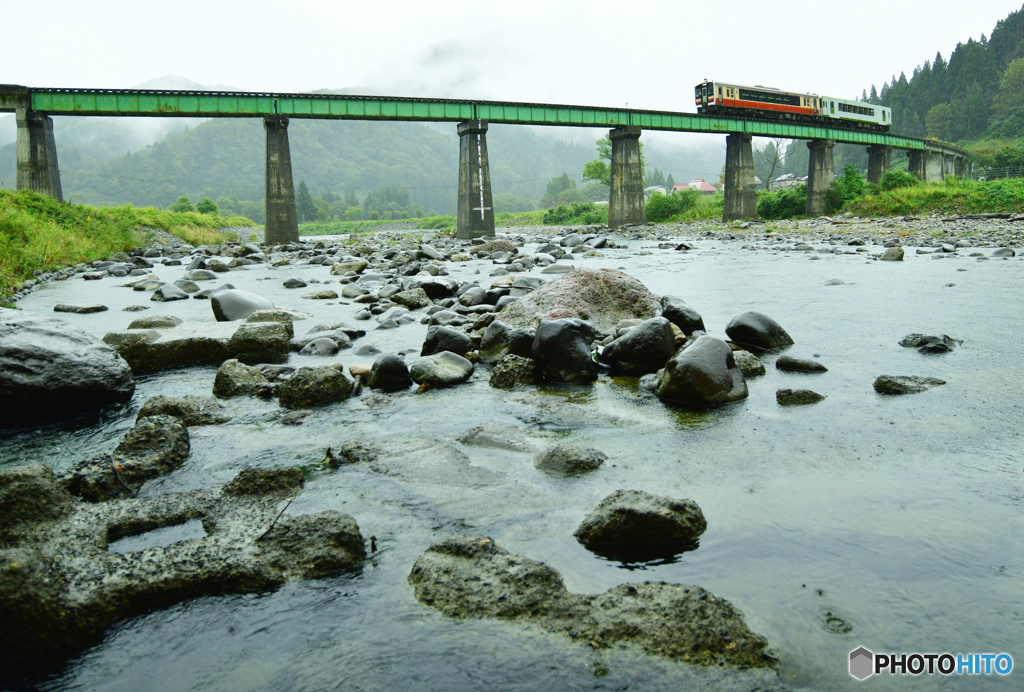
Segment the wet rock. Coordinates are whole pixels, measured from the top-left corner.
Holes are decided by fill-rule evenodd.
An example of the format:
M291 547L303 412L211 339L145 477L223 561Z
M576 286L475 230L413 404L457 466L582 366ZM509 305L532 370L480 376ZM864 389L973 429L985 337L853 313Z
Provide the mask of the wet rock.
M290 343L291 349L301 351L312 343L321 339L329 339L335 342L337 349L344 349L352 347L352 340L346 332L339 330L329 329L324 331L312 332L300 337L293 338Z
M189 435L184 423L176 417L164 415L138 419L137 423L124 437L111 456L105 455L78 463L62 474L60 481L70 493L91 502L99 502L132 496L147 481L173 471L187 459L190 448Z
M407 389L413 384L407 364L402 358L394 354L385 353L376 358L370 370L367 383L370 388L387 391L397 391Z
M210 295L211 305L215 318L219 322L245 319L255 311L271 309L275 307L272 301L260 295L239 289L224 289Z
M99 304L88 305L58 304L53 307L53 312L59 312L79 314L88 314L106 311L109 309L107 306Z
M404 290L409 291L409 290L422 289L432 301L437 301L449 298L454 297L458 288L458 283L449 277L413 277L403 281Z
M237 396L254 396L262 398L269 398L275 389L260 369L254 366L246 365L235 359L229 359L219 367L214 380L213 391L214 396L221 398L229 398Z
M537 455L534 461L534 466L538 469L554 476L571 476L580 475L597 469L607 460L607 456L603 453L596 449L574 445L564 444L558 444Z
M13 545L32 532L37 524L59 521L71 513L76 503L57 482L51 469L41 464L16 466L0 470L0 549Z
M267 310L258 310L250 314L246 319L247 323L275 322L284 326L288 332L290 338L294 336L294 321L309 319L313 316L301 311L284 308L276 308Z
M598 595L579 595L568 592L559 573L543 563L505 551L486 537L451 537L431 546L415 563L409 577L418 601L455 618L490 617L523 621L566 634L597 649L628 646L646 654L708 666L730 666L740 668L772 668L778 662L767 650L767 640L746 627L741 611L697 586L643 583L624 584Z
M945 380L931 377L913 376L881 375L874 381L873 386L876 391L883 394L899 395L923 392L934 387L946 384Z
M654 317L639 324L604 348L600 356L603 361L610 364L615 371L631 375L641 375L655 372L663 367L676 350L674 336L670 321L664 317Z
M391 301L412 310L428 307L433 304L433 302L422 287L396 293L390 296Z
M593 552L624 562L640 562L669 557L697 547L698 538L707 529L707 523L699 507L692 500L676 500L633 490L618 490L607 497L586 517L574 533L578 541Z
M282 324L274 322L247 323L238 326L227 342L226 347L228 353L233 357L247 364L265 363L279 363L286 360L289 352L290 336L289 330Z
M759 312L746 312L734 318L726 328L726 333L732 341L754 352L771 350L794 344L792 339L780 325L771 318Z
M648 319L655 316L660 306L658 298L636 279L624 273L609 269L576 269L542 286L522 297L503 311L502 320L511 327L535 327L540 319L555 320L565 318L575 318L589 322L601 331L611 331L621 319Z
M338 352L340 348L338 341L327 337L318 337L309 342L299 350L300 355L325 356L331 356Z
M745 378L761 376L766 375L766 370L764 366L755 355L745 350L734 350L733 353L734 358Z
M477 246L472 249L473 254L479 254L481 253L489 255L495 252L505 252L509 254L515 254L517 250L513 243L504 239L497 239Z
M330 271L331 275L339 276L351 272L358 274L363 272L367 267L369 263L364 260L353 259L355 260L340 262L333 264Z
M468 430L456 438L461 443L473 446L527 453L535 451L534 445L521 429L508 425L494 424L489 423L476 426Z
M148 329L171 328L181 324L184 320L172 315L151 315L134 320L128 325L128 329Z
M1001 247L994 251L992 255L994 257L1002 258L1005 257L1015 257L1016 255L1015 250L1011 248L1007 247Z
M491 387L502 389L512 389L521 385L534 384L536 380L536 365L532 358L528 358L511 354L502 357L494 367L489 383Z
M137 420L144 418L162 415L172 416L181 420L187 427L225 423L231 420L230 416L226 414L223 406L215 398L186 395L180 398L158 395L147 400L142 406L137 416Z
M904 249L899 245L887 248L880 257L880 260L885 261L902 261L904 258Z
M702 317L697 311L682 300L673 296L665 295L660 299L661 311L661 316L677 326L687 337L695 331L706 331Z
M474 349L472 341L465 333L449 327L439 325L429 326L420 354L422 356L432 355L444 351L448 351L457 355L463 355Z
M472 319L464 315L462 315L451 310L441 310L431 315L428 321L428 325L455 326L460 326L472 323Z
M532 359L533 342L536 334L535 329L514 329L499 320L494 319L485 329L481 338L479 353L481 362L489 363L499 361L506 355L510 354Z
M955 339L947 335L926 335L918 333L912 333L900 340L899 346L917 348L922 354L936 354L945 353L953 350L957 346L964 342L960 339Z
M776 397L777 403L781 406L795 406L815 404L825 399L826 397L813 391L804 389L779 389L776 393Z
M284 287L289 289L302 288L306 287L308 284L304 281L300 279L292 277L284 281L283 284Z
M278 388L278 397L281 405L290 409L298 409L322 406L349 398L353 394L354 382L345 376L341 364L317 367L303 367L298 369L293 376Z
M317 291L305 294L301 296L303 299L318 300L331 300L336 299L339 297L337 293L330 289L325 289L323 290Z
M450 351L442 351L435 354L419 358L410 365L409 373L413 381L418 384L426 384L433 387L439 387L450 386L464 382L474 373L474 364L465 358Z
M743 375L736 362L731 349L725 342L707 335L702 335L673 355L666 364L664 372L655 392L659 398L697 408L713 408L744 399L749 395Z
M828 368L818 362L811 360L792 357L787 355L782 355L776 361L776 368L780 370L792 372L817 373L827 372Z
M277 588L290 580L325 577L356 568L365 557L364 541L352 518L332 511L298 517L280 513L282 500L294 496L302 477L298 469L286 469L284 473L260 472L261 477L233 481L236 492L202 490L150 499L129 499L99 504L75 503L62 520L26 524L31 532L23 541L0 548L0 645L0 663L6 672L38 671L41 666L57 665L102 637L106 629L120 620L196 596L256 592ZM109 542L135 535L144 547L147 531L169 528L199 518L208 532L205 537L122 552L108 551ZM53 479L39 476L51 507L65 509L71 499ZM0 498L4 488L24 484L25 470L0 472Z
M154 290L150 300L160 302L168 302L189 299L189 294L171 283L164 283Z
M597 334L591 324L578 319L565 318L554 320L541 319L536 331L532 352L537 371L545 379L552 382L587 382L597 379L597 373L590 346Z
M462 492L466 489L492 488L500 477L494 472L471 464L469 459L463 452L451 445L437 440L419 438L410 439L391 436L385 440L352 439L335 446L339 462L365 464L373 471L414 486L416 494L423 493L425 488L436 487L450 499L452 491Z
M129 402L136 386L129 363L107 344L59 319L14 310L0 309L0 392L4 413L0 418L0 428L27 423L45 422L80 413L97 411L107 406Z

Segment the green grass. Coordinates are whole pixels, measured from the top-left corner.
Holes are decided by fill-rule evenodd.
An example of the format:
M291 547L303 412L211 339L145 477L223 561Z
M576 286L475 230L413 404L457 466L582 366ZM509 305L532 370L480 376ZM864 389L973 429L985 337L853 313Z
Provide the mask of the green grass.
M242 217L227 217L195 213L178 213L150 208L136 208L129 205L118 207L96 207L59 202L31 191L0 190L0 297L9 296L20 282L40 272L51 271L62 267L105 258L116 251L125 251L144 244L147 238L146 227L165 230L194 245L223 242L238 239L237 234L221 232L217 229L233 226L253 226L252 220Z
M408 228L446 230L456 228L456 217L449 215L416 218L389 220L337 221L304 223L299 226L299 236L357 234L372 233L387 225L396 224L413 224Z
M890 216L921 215L933 213L947 214L996 213L1024 213L1024 179L1004 179L986 182L950 179L943 182L876 192L856 199L844 208L842 212L859 216Z

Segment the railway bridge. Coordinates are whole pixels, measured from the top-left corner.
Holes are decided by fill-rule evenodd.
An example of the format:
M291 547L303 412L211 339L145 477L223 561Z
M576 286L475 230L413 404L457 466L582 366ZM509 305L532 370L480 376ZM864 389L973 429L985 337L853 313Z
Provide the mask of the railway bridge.
M51 116L194 117L263 118L266 135L266 243L280 243L299 239L287 128L290 118L454 122L459 136L458 238L472 238L495 233L486 139L488 123L609 128L612 145L609 227L646 221L638 140L643 130L725 134L726 144L724 221L757 219L752 139L756 136L807 140L809 151L807 215L819 215L823 212L825 192L834 178L833 147L837 142L866 145L869 157L868 181L877 183L889 167L893 150L907 151L910 171L926 182L961 173L969 152L951 144L842 127L834 123L820 125L646 110L491 101L311 94L113 89L63 89L0 85L0 111L17 113L17 189L32 189L62 201L62 192Z

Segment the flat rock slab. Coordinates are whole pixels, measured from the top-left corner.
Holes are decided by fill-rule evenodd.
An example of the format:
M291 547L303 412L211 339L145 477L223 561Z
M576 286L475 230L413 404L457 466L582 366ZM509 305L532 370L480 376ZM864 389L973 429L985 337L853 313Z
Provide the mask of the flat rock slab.
M797 358L787 355L782 355L776 361L776 368L780 370L792 372L817 373L823 373L828 371L827 367L813 360Z
M505 551L487 537L453 537L432 545L415 563L409 577L418 601L454 618L489 617L523 621L566 635L597 649L626 646L647 654L705 666L725 666L733 668L774 668L778 662L767 649L767 639L747 628L741 611L697 586L647 583L623 584L597 596L570 594L558 572L544 563Z
M100 304L86 305L64 304L56 304L53 309L54 312L59 312L81 314L88 314L107 311L108 307Z
M883 394L899 395L924 392L934 387L946 384L946 381L939 378L916 376L881 375L874 381L873 386L876 391Z
M815 404L825 399L826 397L813 391L804 389L779 389L776 393L776 397L777 403L781 406L795 406Z

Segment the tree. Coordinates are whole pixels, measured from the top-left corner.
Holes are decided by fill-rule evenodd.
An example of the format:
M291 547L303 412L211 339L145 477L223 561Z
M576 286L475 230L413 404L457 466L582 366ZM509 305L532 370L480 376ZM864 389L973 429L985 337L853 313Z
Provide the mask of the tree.
M209 196L205 196L196 204L196 209L199 213L208 214L214 214L218 213L218 206Z
M1024 105L1024 56L1010 63L1000 79L999 87L1000 91L993 101L993 105L997 114L1004 115L1010 113L1015 109Z
M362 209L358 206L349 206L345 212L345 219L348 221L355 221L359 220L362 214Z
M595 142L598 152L598 158L585 164L583 170L582 177L584 181L595 181L610 186L610 166L612 146L610 135L606 135ZM639 146L640 170L645 172L646 168L643 150L643 142Z
M546 191L539 204L540 208L547 209L552 207L563 201L568 201L566 191L571 190L577 193L575 181L569 178L567 173L563 172L562 176L556 177L549 180Z
M670 172L665 181L665 186L667 190L671 193L674 189L675 183L673 176Z
M315 219L317 215L317 207L312 198L305 180L301 180L296 193L296 209L300 222L307 222Z
M171 211L178 212L190 212L195 211L190 199L187 195L181 195L171 207Z
M771 184L774 180L777 172L781 172L785 160L786 142L783 138L774 138L769 141L760 149L755 149L754 164L756 175L761 178L766 190L771 190Z
M928 111L925 120L926 131L928 136L938 139L943 139L947 136L947 128L951 115L950 104L944 103L935 106Z

